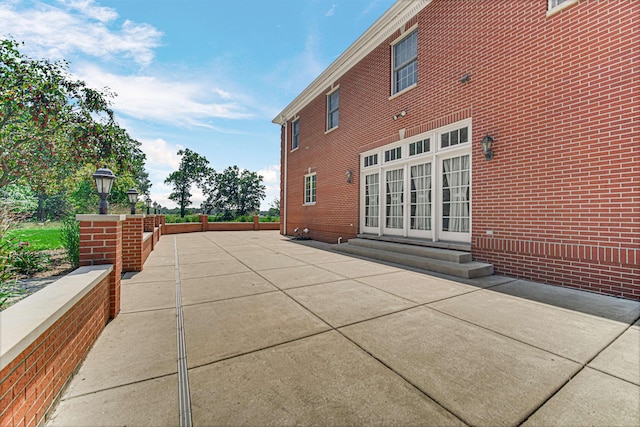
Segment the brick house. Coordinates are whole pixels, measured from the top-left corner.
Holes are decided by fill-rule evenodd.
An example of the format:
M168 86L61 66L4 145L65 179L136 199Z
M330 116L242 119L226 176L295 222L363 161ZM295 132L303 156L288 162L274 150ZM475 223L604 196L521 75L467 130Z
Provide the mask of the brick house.
M457 242L468 246L475 259L491 263L500 274L638 299L640 295L640 96L640 33L638 26L640 2L627 0L484 0L399 0L272 121L281 126L281 233L293 236L295 228L309 228L309 238L333 243L362 236L388 236L432 242ZM494 144L484 153L482 141Z

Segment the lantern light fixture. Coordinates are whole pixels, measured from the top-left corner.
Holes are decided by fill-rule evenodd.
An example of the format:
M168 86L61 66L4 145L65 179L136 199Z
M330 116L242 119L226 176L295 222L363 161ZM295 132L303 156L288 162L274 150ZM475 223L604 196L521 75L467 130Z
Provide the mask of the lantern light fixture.
M97 192L100 197L100 200L98 212L100 215L104 215L108 214L108 205L107 198L111 191L114 180L115 181L116 177L110 169L109 170L105 164L103 168L99 168L92 176L95 180Z
M492 149L493 144L494 140L487 132L486 134L481 141L481 145L483 154L485 155L485 159L488 161L492 160L494 157L494 153Z
M133 187L128 190L126 194L127 194L131 207L131 215L136 214L136 205L138 198L139 192Z
M158 204L157 202L153 202L154 212L154 214L157 214Z
M147 215L151 214L150 213L150 209L152 204L152 200L151 200L149 195L147 194L145 199L146 211Z

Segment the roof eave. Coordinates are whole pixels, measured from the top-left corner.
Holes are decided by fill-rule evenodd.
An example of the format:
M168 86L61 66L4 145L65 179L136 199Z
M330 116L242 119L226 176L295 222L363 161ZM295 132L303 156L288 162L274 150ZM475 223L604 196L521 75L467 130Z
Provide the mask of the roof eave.
M350 69L405 23L418 13L421 9L428 5L432 0L422 0L416 1L398 0L353 43L326 69L286 107L273 119L271 123L283 125L305 106L323 92Z

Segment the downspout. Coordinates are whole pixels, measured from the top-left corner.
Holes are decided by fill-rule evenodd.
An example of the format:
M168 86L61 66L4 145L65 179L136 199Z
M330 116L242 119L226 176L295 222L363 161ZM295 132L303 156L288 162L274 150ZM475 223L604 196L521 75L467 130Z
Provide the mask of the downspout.
M283 229L284 235L287 235L287 194L288 160L288 133L287 124L288 122L283 115L282 117L284 129L284 168L283 199L281 202L281 209L283 205L285 207L282 209L283 215Z

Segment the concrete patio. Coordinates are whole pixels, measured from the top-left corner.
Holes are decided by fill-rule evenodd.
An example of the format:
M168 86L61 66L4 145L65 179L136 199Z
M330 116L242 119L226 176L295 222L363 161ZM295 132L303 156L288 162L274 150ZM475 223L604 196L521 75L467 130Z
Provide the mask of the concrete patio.
M338 254L312 242L293 242L272 231L194 233L163 237L145 264L144 271L122 281L122 313L106 327L47 422L47 426L170 425L302 425L631 425L640 425L640 302L621 299L496 276L460 281Z

